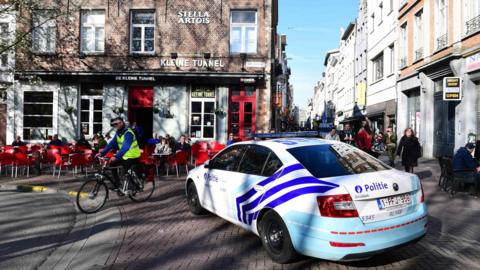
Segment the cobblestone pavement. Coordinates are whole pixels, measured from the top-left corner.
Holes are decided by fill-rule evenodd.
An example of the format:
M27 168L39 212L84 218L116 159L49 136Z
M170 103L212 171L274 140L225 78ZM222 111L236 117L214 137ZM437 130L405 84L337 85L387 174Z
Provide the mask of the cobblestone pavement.
M122 214L122 226L120 236L123 240L116 256L111 256L107 264L112 269L463 269L480 269L480 199L471 197L464 193L459 193L452 199L444 192L439 190L437 183L439 168L435 161L425 161L415 170L422 180L429 209L429 231L426 237L416 244L374 257L366 261L351 263L339 263L307 258L293 264L281 265L272 262L264 250L259 239L254 235L213 215L193 216L188 210L184 193L184 179L163 178L158 181L156 192L149 202L138 204L132 203L128 199L115 197L108 203L107 208L119 208ZM77 179L52 180L49 176L31 179L14 181L18 183L31 183L47 185L66 190L77 188L81 180Z
M184 181L171 179L159 181L158 189L151 202L142 204L123 204L125 238L114 265L114 269L355 269L359 268L372 269L480 269L480 200L461 193L452 199L437 187L439 168L435 162L425 162L416 171L423 182L430 214L429 234L415 245L405 247L385 254L379 255L367 261L352 263L337 263L308 258L294 264L284 265L276 264L270 260L256 236L213 215L198 217L193 216L188 211L184 194Z

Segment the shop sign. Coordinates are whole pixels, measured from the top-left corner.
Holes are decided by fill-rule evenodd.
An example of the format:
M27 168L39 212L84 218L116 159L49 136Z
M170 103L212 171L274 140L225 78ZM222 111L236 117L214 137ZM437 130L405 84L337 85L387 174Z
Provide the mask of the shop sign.
M117 81L155 81L155 77L151 76L116 76L115 79Z
M480 51L479 53L466 57L466 62L467 72L471 72L480 69Z
M160 59L160 66L163 67L173 67L173 68L177 67L194 68L223 68L225 67L225 63L220 59L186 59L180 58L178 59Z
M197 89L192 89L191 93L191 97L194 98L215 98L215 91L214 89L210 89L196 88Z
M210 22L210 13L205 11L179 11L177 15L178 15L178 23L181 24L209 24Z
M448 101L459 101L462 99L461 82L461 78L457 77L445 77L443 81L444 85L443 98L443 100Z
M259 62L249 61L245 63L245 66L248 68L265 68L266 66L265 62Z
M240 82L243 83L255 83L255 79L253 78L240 78Z

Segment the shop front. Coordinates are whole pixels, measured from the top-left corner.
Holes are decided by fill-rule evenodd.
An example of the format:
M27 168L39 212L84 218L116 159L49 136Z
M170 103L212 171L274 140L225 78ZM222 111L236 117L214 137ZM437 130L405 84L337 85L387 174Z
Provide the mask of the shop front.
M170 135L177 138L186 133L193 141L202 140L208 141L213 140L225 142L230 132L240 140L249 139L262 123L258 123L258 114L261 110L258 100L266 90L263 75L243 74L239 76L227 76L223 78L208 76L204 77L167 79L163 76L102 76L68 77L44 76L40 82L33 84L25 80L19 80L17 91L12 90L7 101L14 108L8 118L9 128L8 132L10 142L18 134L28 141L41 142L49 140L55 133L69 142L82 134L91 139L94 134L113 135L113 131L110 125L110 119L118 116L122 117L131 124L135 123L143 132L143 139L148 139L155 133L161 136Z

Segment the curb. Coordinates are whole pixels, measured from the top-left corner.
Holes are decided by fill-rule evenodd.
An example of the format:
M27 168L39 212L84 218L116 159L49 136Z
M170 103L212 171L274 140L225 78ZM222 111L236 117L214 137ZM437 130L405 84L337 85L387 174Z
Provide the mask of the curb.
M45 186L25 185L16 185L0 184L0 192L15 192L36 193L58 193L67 195L70 197L76 197L78 192L76 191L64 191L51 188Z

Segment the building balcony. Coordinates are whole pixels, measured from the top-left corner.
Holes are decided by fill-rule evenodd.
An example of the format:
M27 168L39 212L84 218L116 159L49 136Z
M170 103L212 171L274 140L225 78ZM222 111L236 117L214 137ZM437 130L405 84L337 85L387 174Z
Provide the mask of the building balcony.
M415 52L415 61L417 61L423 58L423 48L418 48Z
M436 49L439 50L443 49L443 48L447 47L448 43L448 34L445 34L441 36L436 39L437 44Z
M407 58L405 57L401 57L399 63L400 61L400 68L403 68L407 66Z
M467 36L476 32L480 30L480 14L472 19L466 22L466 34Z

